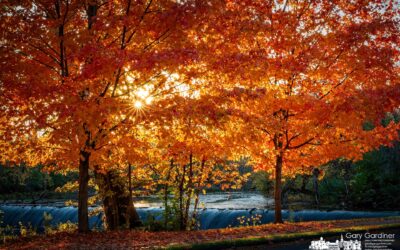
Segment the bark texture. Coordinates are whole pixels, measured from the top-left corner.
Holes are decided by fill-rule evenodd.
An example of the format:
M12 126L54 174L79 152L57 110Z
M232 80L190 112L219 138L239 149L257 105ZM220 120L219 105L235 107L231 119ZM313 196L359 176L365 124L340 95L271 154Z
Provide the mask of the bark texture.
M283 223L282 216L282 210L281 212L282 206L282 171L283 157L280 153L276 158L275 173L275 186L274 191L275 211L275 223Z
M129 189L126 184L126 181L122 178L118 172L114 170L110 170L105 173L103 173L96 171L95 175L97 183L99 187L100 194L102 198L105 218L106 226L108 230L116 230L122 228L133 228L138 227L143 225L134 206L132 198Z
M84 233L89 231L88 214L88 192L89 170L89 165L90 153L85 151L80 151L79 172L79 180L78 203L78 231Z

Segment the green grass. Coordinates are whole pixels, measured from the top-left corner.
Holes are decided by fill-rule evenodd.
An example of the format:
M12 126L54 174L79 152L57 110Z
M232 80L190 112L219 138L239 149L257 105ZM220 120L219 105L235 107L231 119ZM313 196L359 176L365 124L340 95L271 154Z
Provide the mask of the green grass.
M211 241L203 243L188 244L176 245L171 245L160 249L174 250L193 249L193 250L200 249L206 249L210 250L227 248L228 247L249 246L256 245L277 243L281 242L294 241L300 239L306 239L323 236L332 236L344 231L349 232L360 232L368 230L384 229L395 228L400 228L400 224L387 224L383 225L358 226L338 228L306 232L293 233L283 234L275 234L264 236L251 237L232 239L234 240L225 240Z

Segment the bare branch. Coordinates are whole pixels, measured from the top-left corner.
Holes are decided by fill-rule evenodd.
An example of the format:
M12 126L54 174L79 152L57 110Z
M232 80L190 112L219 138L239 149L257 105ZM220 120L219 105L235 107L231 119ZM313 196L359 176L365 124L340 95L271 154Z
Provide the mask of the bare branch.
M59 64L59 60L48 52L48 51L45 50L39 46L37 46L31 43L28 43L28 45L29 45L35 49L41 52L45 55L52 59L52 60L58 64Z
M155 44L156 44L160 43L163 39L163 36L165 40L166 37L168 37L168 36L164 37L170 30L171 29L168 29L164 32L158 37L154 40L148 44L143 48L143 51L145 51L150 48Z
M289 149L297 149L311 143L311 141L315 139L315 137L313 137L309 139L300 144L295 146L291 146L287 145L286 148Z
M19 51L17 52L16 53L21 55L27 58L27 59L35 61L44 66L52 70L53 70L58 73L58 71L55 67L50 65L47 63L41 61L37 59L32 56L25 53L26 52Z
M347 74L346 74L342 80L334 86L326 93L320 97L319 98L320 101L322 99L329 95L332 91L344 83L348 78L356 69L354 69L351 71Z
M151 13L148 11L151 5L153 0L150 0L147 5L143 13L140 18L139 22L136 27L136 28L129 36L126 41L126 44L128 44L136 33L146 14Z

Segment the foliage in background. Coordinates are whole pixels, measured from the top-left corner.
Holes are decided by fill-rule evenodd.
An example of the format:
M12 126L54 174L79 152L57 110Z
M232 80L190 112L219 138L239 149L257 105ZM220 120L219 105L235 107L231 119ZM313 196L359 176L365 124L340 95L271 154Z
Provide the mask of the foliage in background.
M356 162L340 159L331 162L322 168L325 170L325 176L321 183L320 193L323 200L327 205L339 204L341 207L355 209L384 210L396 210L400 209L400 178L398 178L400 174L400 141L394 141L392 147L382 146L375 150L365 153L362 160ZM380 123L384 126L388 126L392 120L398 124L400 120L400 110L396 109L393 113L387 113ZM374 125L366 122L365 129L371 129Z
M332 161L325 165L320 167L321 175L318 181L319 189L318 193L320 198L319 208L325 209L372 210L400 210L400 177L400 142L395 142L392 148L383 146L376 150L364 154L363 159L359 161L354 162L344 159L339 159ZM295 177L285 179L283 191L284 203L285 207L296 207L300 209L308 208L317 206L313 198L315 194L313 188L313 184L309 174L296 175ZM272 188L267 189L262 185L257 185L259 176L268 176L268 174L261 172L255 173L250 179L254 178L253 183L260 192L264 193L268 189L267 196L271 196Z
M270 176L266 171L260 170L261 171L253 172L249 178L249 184L250 188L258 191L264 195L270 198L273 193L273 182L270 177Z
M355 208L362 208L392 210L396 210L400 209L400 146L400 142L396 142L393 148L387 147L382 147L378 150L365 154L363 160L356 163L355 166L355 173L351 181L350 185L352 197L351 200Z
M0 165L0 196L4 199L30 199L30 202L35 202L44 198L58 198L69 197L72 195L64 194L57 194L56 190L69 182L77 179L77 174L72 172L65 173L49 172L45 172L43 166L32 167L21 164L22 165L9 167L8 166Z

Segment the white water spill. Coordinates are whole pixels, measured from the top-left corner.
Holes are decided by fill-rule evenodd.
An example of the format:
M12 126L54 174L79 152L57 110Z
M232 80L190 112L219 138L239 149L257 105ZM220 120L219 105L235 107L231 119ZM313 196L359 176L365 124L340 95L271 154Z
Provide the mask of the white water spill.
M238 218L243 218L250 219L256 215L260 217L259 223L264 224L271 223L274 219L273 200L255 192L225 192L223 193L210 193L200 196L200 204L198 212L199 229L213 229L240 226ZM31 225L40 232L44 232L44 212L51 214L53 219L50 223L55 226L59 223L64 223L68 221L76 223L78 219L76 207L62 205L62 203L57 202L49 203L43 204L0 204L0 210L4 212L3 221L2 225L9 225L16 229L20 227L20 222L27 226ZM294 221L292 222L304 221L342 220L362 218L372 218L392 216L400 216L400 211L374 211L318 210L304 209L302 210L282 210L282 216L284 221ZM149 196L147 197L136 197L134 202L140 218L144 221L148 220L150 215L155 220L161 221L163 218L163 208L162 199L157 196ZM102 228L103 219L101 213L90 217L89 222L91 228ZM91 207L90 209L99 208L97 207Z
M0 205L0 209L4 212L2 227L8 225L17 230L20 228L20 223L28 227L36 228L38 232L44 232L44 213L52 215L51 225L56 226L60 223L64 223L68 221L74 223L78 222L77 207L57 207L37 205ZM238 218L249 220L255 216L259 217L257 224L265 224L273 222L274 218L274 211L269 209L222 209L208 208L208 209L199 209L198 214L199 229L213 229L231 227L236 227L241 225ZM400 216L400 211L378 212L334 210L333 211L313 210L304 210L294 211L282 210L282 217L284 221L294 221L292 222L307 221L342 220L362 218L373 218L393 216ZM164 213L163 208L156 208L138 208L137 212L142 221L147 221L151 218L152 221L162 221ZM101 229L103 222L102 213L89 217L89 227ZM18 231L14 231L14 233L18 233Z
M205 195L201 194L199 208L205 208L228 209L262 209L273 206L273 199L265 197L261 194L253 192L223 192L221 193L209 193ZM145 197L138 197L134 198L135 207L141 208L156 207L162 207L163 205L161 199L156 196L149 196Z

